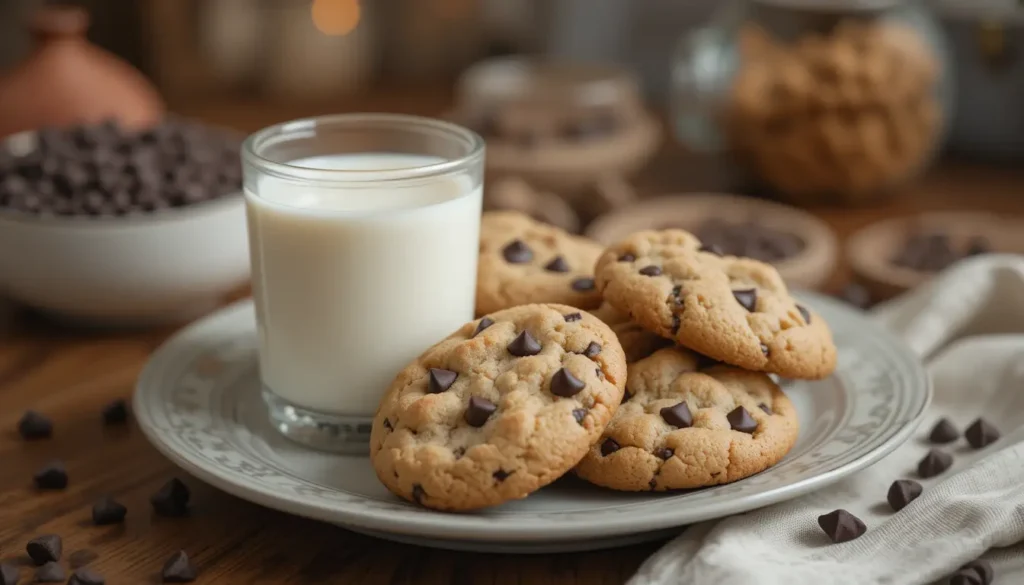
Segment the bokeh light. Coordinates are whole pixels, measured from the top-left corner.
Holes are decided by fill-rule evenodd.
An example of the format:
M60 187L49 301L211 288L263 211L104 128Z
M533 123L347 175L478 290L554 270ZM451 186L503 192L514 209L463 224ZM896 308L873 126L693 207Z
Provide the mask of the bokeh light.
M361 12L358 0L313 0L311 8L311 14L314 25L321 32L328 35L337 36L346 35L356 28L360 20Z

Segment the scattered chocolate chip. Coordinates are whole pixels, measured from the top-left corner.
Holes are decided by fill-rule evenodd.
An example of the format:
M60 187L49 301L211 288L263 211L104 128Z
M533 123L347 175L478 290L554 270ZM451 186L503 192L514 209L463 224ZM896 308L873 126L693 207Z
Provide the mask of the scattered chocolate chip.
M126 401L122 399L116 399L105 406L102 411L102 416L103 424L109 426L118 425L126 423L128 418L128 410Z
M607 438L601 445L600 449L602 456L607 456L617 451L621 448L619 444L612 438Z
M711 244L709 245L702 245L699 249L700 252L710 253L719 256L723 256L724 254L723 250L719 246L715 244Z
M571 271L570 267L563 256L559 255L544 266L545 270L553 272L565 273Z
M892 509L897 512L901 510L914 500L921 495L923 488L918 482L911 480L897 480L892 483L887 494L887 500Z
M660 448L655 451L655 455L661 459L666 460L670 458L674 455L674 450L666 447L667 448Z
M22 438L26 440L36 440L52 437L53 423L48 417L34 410L28 410L23 415L18 424L18 431Z
M931 449L919 463L917 468L918 474L921 478L930 478L939 475L945 471L952 465L953 459L951 455L942 451Z
M507 262L515 264L531 262L533 256L533 252L525 243L518 239L516 239L504 247L502 251L503 256Z
M172 555L164 564L161 572L161 578L164 583L186 583L194 581L197 577L197 571L184 550L179 550Z
M541 345L529 332L524 330L512 342L508 344L507 349L511 355L518 357L525 357L539 354L542 349Z
M92 509L92 520L95 525L107 525L120 523L124 521L127 513L127 508L110 497L103 497L94 503Z
M639 272L640 274L645 276L654 277L658 276L662 274L662 270L659 266L653 265L649 265L640 269Z
M972 569L960 569L951 576L948 581L949 585L983 585L984 581L982 576L976 571Z
M576 291L581 292L592 291L595 287L595 282L593 278L587 277L581 277L572 281L571 288Z
M190 490L182 481L177 478L173 478L167 482L155 493L150 498L150 502L154 510L158 515L168 517L180 517L188 515L188 505L190 497Z
M35 570L33 580L38 583L63 583L66 577L66 573L59 563L51 561L44 564Z
M430 368L428 372L428 393L435 394L447 391L454 383L459 375L456 372L445 369L435 368Z
M82 567L76 570L72 575L68 582L68 585L105 585L105 579L101 575L90 569Z
M470 426L477 427L482 427L493 413L496 411L497 407L494 403L484 398L473 396L469 400L467 409L464 416L466 421Z
M618 257L618 261L621 262L632 262L636 260L636 256L633 254L627 253Z
M582 425L584 420L587 413L586 409L581 408L579 409L574 409L572 412L573 416L577 423Z
M753 419L748 411L743 406L738 406L727 414L727 419L732 429L741 432L748 433L752 433L757 430L758 426L757 422Z
M764 356L768 357L770 354L770 350L768 346L766 344L762 343L761 345L760 343L760 348Z
M394 431L393 426L389 419L385 418L382 423L385 429L389 431Z
M758 405L760 409L769 415L773 415L774 414L772 410L768 405L764 403L761 403Z
M496 481L501 482L505 481L511 474L510 472L507 472L501 469L494 471L493 476Z
M678 333L681 326L681 321L679 315L673 315L670 329L672 335L676 335Z
M833 543L840 543L853 540L863 535L866 531L866 526L863 521L843 509L838 509L834 511L818 517L818 524Z
M590 342L582 353L586 358L592 359L599 355L602 349L601 345L595 342Z
M803 306L798 304L796 307L801 315L803 319L806 324L811 324L811 314L808 309Z
M648 484L648 487L650 491L655 491L657 486L657 477L652 477Z
M692 414L686 402L684 401L673 406L665 407L660 410L660 415L667 424L680 428L687 428L692 426Z
M994 570L991 564L987 561L981 559L977 559L966 564L959 569L960 571L973 570L978 574L982 581L982 585L990 585L994 579Z
M564 315L565 322L574 322L578 321L582 319L581 313L577 312L576 313L572 313Z
M568 369L563 367L558 370L552 377L550 383L550 390L553 395L564 397L570 397L576 395L585 388L585 383L574 376Z
M423 486L416 484L413 487L413 501L422 506L423 504L423 499L428 494L423 490Z
M50 462L36 473L33 478L34 483L37 488L41 490L62 490L66 488L68 484L68 477L64 463L58 459Z
M16 585L20 579L20 572L17 566L9 563L2 563L0 566L0 585Z
M966 429L964 434L967 441L973 449L978 449L983 448L997 441L1001 435L997 428L981 418L978 418Z
M946 444L955 441L959 438L960 434L956 427L946 418L941 418L933 427L929 435L929 441L938 444Z
M481 332L489 327L495 323L490 317L485 317L480 320L478 325L473 334L473 337L477 336Z
M757 289L741 289L739 290L734 290L733 294L737 302L749 312L753 312L756 310L757 302Z
M60 561L62 553L62 539L59 535L53 534L44 534L31 539L26 546L26 551L28 555L36 565L43 565L43 563Z

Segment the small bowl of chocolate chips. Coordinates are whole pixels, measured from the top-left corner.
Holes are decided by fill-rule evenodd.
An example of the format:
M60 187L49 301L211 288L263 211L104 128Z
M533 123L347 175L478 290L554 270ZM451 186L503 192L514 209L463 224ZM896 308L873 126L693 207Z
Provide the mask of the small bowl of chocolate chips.
M0 291L24 304L69 318L102 324L138 324L180 320L209 307L224 294L245 282L249 274L245 209L241 192L240 135L171 116L156 126L140 131L123 129L113 122L58 129L44 129L12 135L0 141Z
M818 288L827 280L835 266L838 253L837 239L832 229L821 220L801 210L785 205L747 197L723 194L686 194L656 197L638 202L598 217L587 229L586 234L599 242L610 244L636 231L650 229L659 230L676 228L691 232L700 239L703 245L726 255L747 257L774 265L790 287L811 289Z

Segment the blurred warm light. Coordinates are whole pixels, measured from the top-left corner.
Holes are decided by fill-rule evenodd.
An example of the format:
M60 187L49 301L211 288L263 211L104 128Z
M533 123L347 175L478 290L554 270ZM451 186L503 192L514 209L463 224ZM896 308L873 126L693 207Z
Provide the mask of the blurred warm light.
M348 34L355 29L359 22L361 14L358 0L313 0L311 8L311 14L314 25L319 31L325 34L339 36Z

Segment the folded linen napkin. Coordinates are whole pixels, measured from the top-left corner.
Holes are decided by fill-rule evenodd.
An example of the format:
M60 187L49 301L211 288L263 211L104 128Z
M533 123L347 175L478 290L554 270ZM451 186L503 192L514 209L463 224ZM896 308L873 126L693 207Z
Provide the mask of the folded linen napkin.
M934 401L916 435L878 463L844 481L802 498L745 514L691 526L646 561L628 585L923 585L942 582L960 566L982 555L995 567L994 585L1024 585L1024 257L993 254L961 262L926 284L875 309L872 317L886 324L926 361L935 386ZM908 478L929 447L924 438L939 417L951 419L961 431L981 415L1003 433L999 442L976 452L962 441L943 447L954 455L954 467L936 478L923 480L924 494L896 515L885 502L888 488L894 479ZM817 526L817 516L842 507L865 521L869 530L857 540L831 545Z

